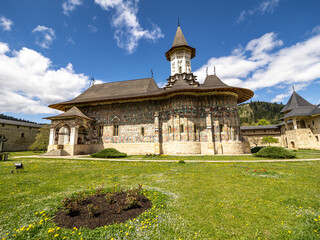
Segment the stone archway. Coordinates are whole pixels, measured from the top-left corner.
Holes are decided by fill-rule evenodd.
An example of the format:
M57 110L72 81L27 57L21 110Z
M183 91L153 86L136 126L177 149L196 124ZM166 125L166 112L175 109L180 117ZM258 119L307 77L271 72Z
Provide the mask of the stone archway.
M291 148L293 148L294 150L295 146L295 144L292 140L290 143L291 144Z
M66 124L62 125L60 125L56 127L55 133L55 144L58 145L62 145L69 144L70 140L70 127Z
M85 127L84 126L80 126L78 130L78 135L77 144L86 144L88 140L87 137L88 133L87 135L87 131Z

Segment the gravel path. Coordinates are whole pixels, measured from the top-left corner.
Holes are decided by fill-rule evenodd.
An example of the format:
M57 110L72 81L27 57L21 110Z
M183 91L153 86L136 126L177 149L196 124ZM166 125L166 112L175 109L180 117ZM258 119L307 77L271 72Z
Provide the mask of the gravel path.
M155 160L149 159L151 160L143 159L111 159L93 158L89 158L87 154L87 156L81 155L80 157L79 155L73 156L48 156L34 155L31 155L27 156L17 156L11 157L15 159L24 158L38 158L59 159L65 159L86 160L90 160L107 161L128 162L177 162L180 160ZM315 161L320 161L320 157L315 159L272 159L250 160L184 160L184 162L191 162L220 163L227 163L256 162L294 162Z

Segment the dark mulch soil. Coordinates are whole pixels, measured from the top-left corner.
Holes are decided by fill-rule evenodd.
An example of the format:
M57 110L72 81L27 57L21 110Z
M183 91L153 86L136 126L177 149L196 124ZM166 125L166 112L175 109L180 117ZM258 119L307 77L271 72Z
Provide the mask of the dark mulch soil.
M149 199L142 195L138 195L137 199L142 207L138 207L130 209L124 209L119 212L119 206L115 203L110 204L110 203L106 201L105 194L99 194L97 195L89 196L79 207L79 214L75 216L71 216L67 214L61 209L57 211L56 216L52 219L59 227L70 228L78 227L76 228L85 227L91 229L108 225L116 223L120 223L136 217L142 213L147 209L151 208L152 204ZM87 207L90 203L97 207L97 213L94 217L90 217ZM121 193L116 196L118 202L123 202L126 196L126 193Z

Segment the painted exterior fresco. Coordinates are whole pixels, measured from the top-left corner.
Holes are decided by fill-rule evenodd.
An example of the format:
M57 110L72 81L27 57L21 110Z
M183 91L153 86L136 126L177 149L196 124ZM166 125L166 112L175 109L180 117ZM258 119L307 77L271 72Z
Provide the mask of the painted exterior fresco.
M90 106L79 109L86 115L96 120L96 122L86 127L88 132L92 132L90 143L125 143L148 142L155 142L158 136L160 142L185 141L190 141L207 142L209 132L207 127L212 125L213 139L215 142L228 141L235 141L239 140L239 126L237 100L236 96L224 94L219 95L201 96L184 95L180 96L175 96L169 99L165 99L161 101L148 101L133 103L126 103L97 106ZM159 114L159 120L160 134L157 136L156 130L158 123L155 122L155 115ZM116 121L119 125L119 132L118 136L114 136L114 124ZM99 137L99 131L101 125L103 128L103 135ZM210 118L208 120L208 114L210 114Z

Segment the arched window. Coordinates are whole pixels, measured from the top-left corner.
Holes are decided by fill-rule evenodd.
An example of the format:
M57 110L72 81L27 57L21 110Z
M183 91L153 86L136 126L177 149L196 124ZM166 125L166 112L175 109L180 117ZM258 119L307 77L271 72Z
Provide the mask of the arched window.
M103 132L104 126L101 124L99 127L99 137L103 137Z
M119 136L119 126L118 122L114 122L113 125L113 136Z

